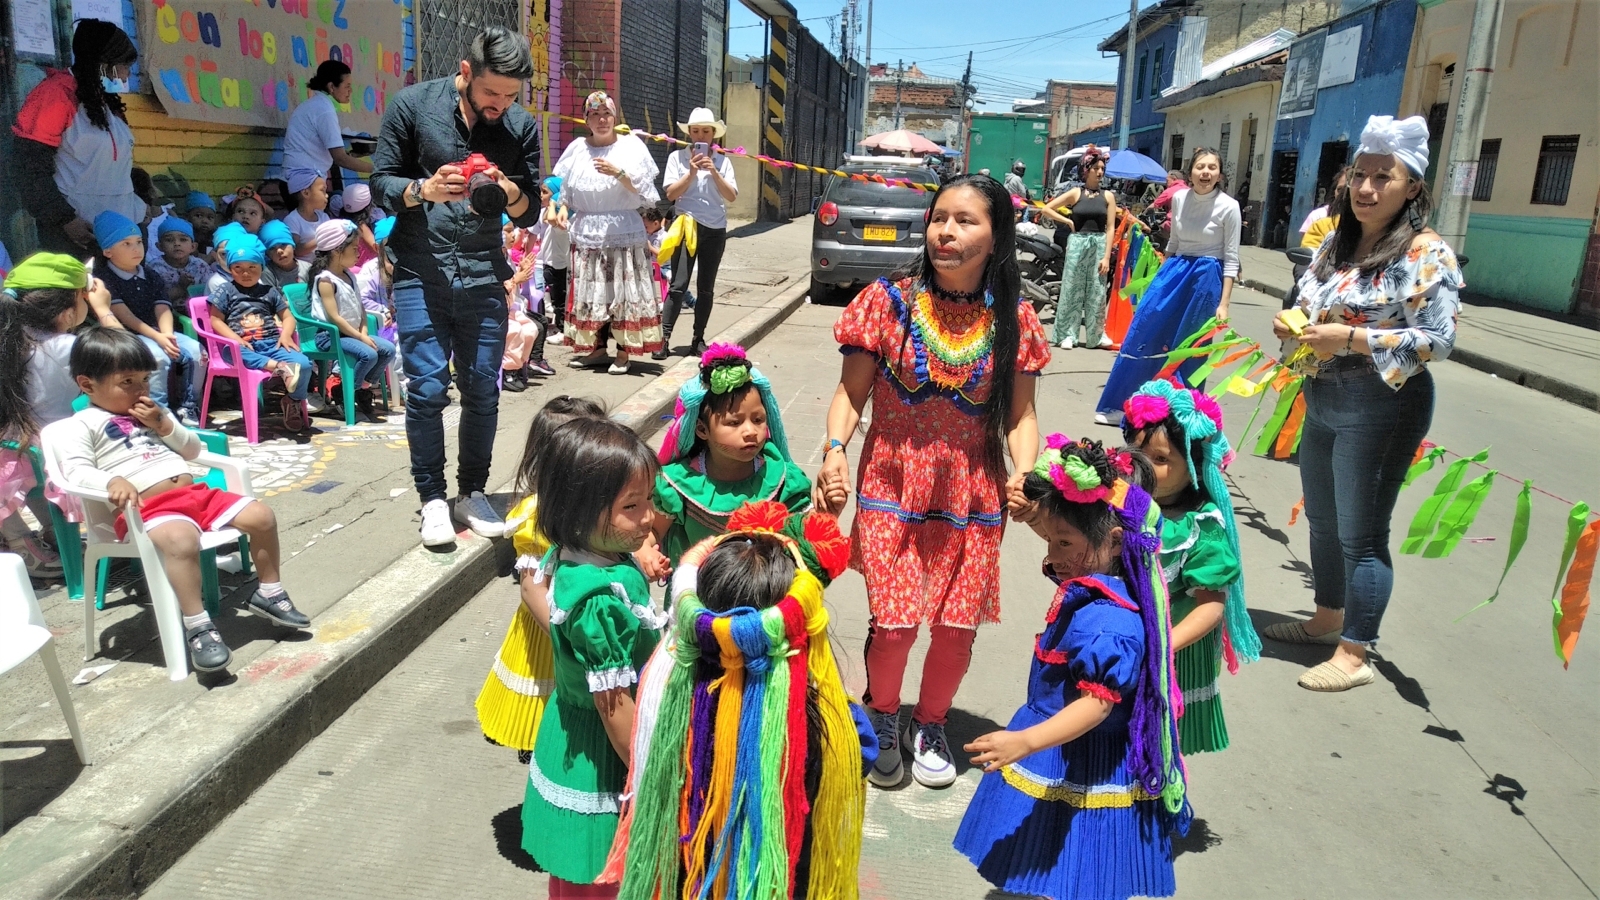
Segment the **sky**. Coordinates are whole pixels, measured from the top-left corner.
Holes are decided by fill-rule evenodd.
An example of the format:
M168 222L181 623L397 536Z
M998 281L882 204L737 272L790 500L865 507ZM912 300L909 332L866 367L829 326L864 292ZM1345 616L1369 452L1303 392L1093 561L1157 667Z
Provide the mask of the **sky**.
M874 63L914 62L929 75L960 79L969 51L973 51L973 78L982 110L1009 111L1012 98L1031 98L1049 79L1111 82L1116 78L1116 57L1103 58L1094 47L1128 20L1126 6L1073 3L1051 0L874 0L872 50ZM737 57L762 53L761 19L737 0L731 0L729 53ZM790 0L804 25L824 44L830 43L830 17L839 17L845 0ZM996 15L970 14L984 7L997 11ZM864 18L867 0L859 0Z

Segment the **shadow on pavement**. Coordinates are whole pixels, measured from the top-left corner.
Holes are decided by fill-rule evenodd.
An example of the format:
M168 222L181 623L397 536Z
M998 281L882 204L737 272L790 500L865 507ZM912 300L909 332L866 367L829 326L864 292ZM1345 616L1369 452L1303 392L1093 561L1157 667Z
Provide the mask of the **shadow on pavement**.
M970 755L962 749L963 745L984 734L999 730L1003 730L1005 726L985 716L974 715L959 708L952 708L948 714L946 732L957 770L958 776L972 768L970 764Z
M1431 711L1428 697L1419 682L1415 679L1405 675L1396 664L1374 652L1369 654L1369 662L1381 675L1391 683L1399 696L1405 701L1426 711Z
M42 740L0 741L0 753L24 749L40 751L29 756L0 762L3 772L0 782L4 784L4 821L0 821L0 829L34 815L67 790L85 768L79 760L71 739Z
M522 835L523 829L521 819L522 806L520 804L503 811L492 818L491 824L497 849L502 857L520 869L532 872L542 871L533 859L522 847Z
M1199 818L1192 819L1187 836L1173 837L1172 848L1174 857L1187 853L1202 853L1222 843L1222 838L1211 831L1206 820Z
M1262 637L1261 644L1261 658L1283 661L1309 668L1327 660L1334 648L1330 645L1286 643ZM1283 614L1251 607L1248 611L1258 634L1268 625L1303 620L1306 616Z

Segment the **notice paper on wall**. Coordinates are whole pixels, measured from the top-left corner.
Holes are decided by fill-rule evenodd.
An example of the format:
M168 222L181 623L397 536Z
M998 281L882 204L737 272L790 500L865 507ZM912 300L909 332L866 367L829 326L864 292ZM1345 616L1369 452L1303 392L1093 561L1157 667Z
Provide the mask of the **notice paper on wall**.
M31 3L25 2L11 5L13 49L16 53L40 56L55 57L57 52L52 4L39 2Z
M123 7L121 0L72 0L72 15L74 22L85 19L97 19L112 23L120 28L124 26Z
M1328 35L1324 43L1317 86L1320 89L1349 83L1355 80L1363 26L1357 25L1351 28Z

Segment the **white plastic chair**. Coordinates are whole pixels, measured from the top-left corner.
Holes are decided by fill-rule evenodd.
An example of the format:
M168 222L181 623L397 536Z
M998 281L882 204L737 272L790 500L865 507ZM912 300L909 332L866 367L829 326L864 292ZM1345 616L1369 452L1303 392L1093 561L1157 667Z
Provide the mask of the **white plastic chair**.
M183 681L188 675L187 649L178 601L167 577L159 552L150 539L138 510L130 509L125 512L127 531L125 539L117 541L114 527L117 511L110 503L106 492L70 482L63 476L60 461L47 438L42 445L49 477L65 491L83 500L85 520L82 525L85 535L84 572L95 572L102 558L136 558L141 561L171 681ZM202 451L191 463L224 472L228 492L253 498L247 470L243 461ZM86 579L84 604L85 662L96 656L96 644L93 624L99 591L98 579ZM242 534L231 527L201 534L200 549L209 550L237 541Z
M0 674L4 674L36 654L40 657L64 717L78 756L84 765L88 765L90 761L66 681L54 649L53 636L47 627L22 559L16 554L0 553ZM0 831L4 828L3 808L0 808Z

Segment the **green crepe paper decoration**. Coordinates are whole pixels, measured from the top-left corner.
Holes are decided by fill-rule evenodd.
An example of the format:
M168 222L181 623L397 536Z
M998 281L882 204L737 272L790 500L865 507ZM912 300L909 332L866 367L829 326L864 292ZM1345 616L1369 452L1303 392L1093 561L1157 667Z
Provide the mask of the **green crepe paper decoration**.
M1552 636L1556 657L1566 663L1567 659L1563 651L1559 630L1563 615L1560 596L1562 584L1576 547L1577 542L1587 524L1590 508L1588 504L1580 501L1572 507L1567 524L1567 534L1551 600L1553 610L1552 625Z
M1441 447L1435 447L1428 451L1426 455L1411 466L1402 485L1402 488L1409 486L1414 480L1432 469L1438 460L1444 456L1446 450Z
M1490 451L1486 448L1473 457L1460 459L1450 464L1433 493L1422 505L1409 528L1407 537L1401 546L1401 554L1416 554L1422 547L1424 542L1435 530L1448 501L1461 485L1467 466L1474 462L1481 462L1487 459Z
M1235 372L1227 377L1218 379L1218 385L1208 393L1214 399L1220 399L1222 394L1226 393L1235 379L1243 377L1240 373L1246 373L1264 357L1264 351L1256 350L1243 359Z
M1459 617L1457 621L1474 611L1492 603L1497 599L1509 572L1516 561L1527 539L1531 514L1531 496L1533 485L1532 480L1524 480L1522 489L1516 500L1516 511L1514 517L1506 561L1494 592L1490 597Z
M1234 446L1240 447L1244 446L1248 438L1249 433L1260 412L1263 403L1267 395L1267 390L1264 389L1257 393L1257 402L1249 419L1244 429L1241 433L1238 441Z
M1453 551L1475 519L1491 490L1498 471L1491 469L1488 473L1473 480L1461 489L1442 516L1435 536L1422 551L1423 558L1439 558L1448 556Z
M1268 455L1271 451L1273 443L1281 431L1295 400L1301 389L1302 379L1295 379L1279 395L1274 411L1265 425L1254 449L1255 455Z
M1183 340L1174 350L1177 351L1185 350L1191 347L1204 335L1208 333L1219 324L1217 319L1213 316L1204 323L1194 332Z

